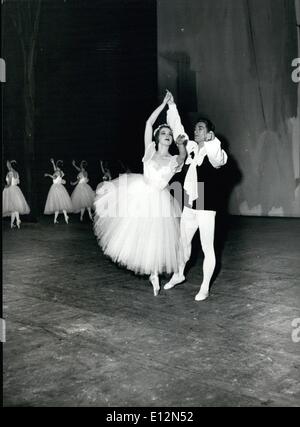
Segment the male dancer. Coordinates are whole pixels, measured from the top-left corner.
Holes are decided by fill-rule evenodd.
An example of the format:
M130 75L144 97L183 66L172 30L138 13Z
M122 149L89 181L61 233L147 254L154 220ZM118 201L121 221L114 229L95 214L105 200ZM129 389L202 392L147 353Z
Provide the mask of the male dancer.
M187 140L187 150L188 156L185 164L184 197L184 207L181 218L181 236L184 254L184 264L181 265L178 273L174 273L171 279L164 287L164 289L170 289L185 280L184 271L186 263L189 259L191 254L191 240L199 227L201 245L204 254L203 271L203 279L200 289L195 298L196 301L204 301L209 295L209 286L215 267L216 261L215 257L214 244L215 218L219 200L218 191L220 191L220 184L219 175L217 169L226 164L227 160L227 155L221 147L221 143L214 133L214 127L210 121L200 117L195 126L194 135L194 141L190 140L185 132L175 103L172 97L168 104L167 121L173 131L175 141L178 136Z

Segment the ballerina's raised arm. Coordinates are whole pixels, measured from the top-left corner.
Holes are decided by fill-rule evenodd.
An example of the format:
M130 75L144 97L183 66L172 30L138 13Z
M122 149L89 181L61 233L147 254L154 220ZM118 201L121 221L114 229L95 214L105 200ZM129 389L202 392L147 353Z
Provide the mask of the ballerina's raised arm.
M153 126L158 117L168 103L171 98L171 94L168 90L167 92L162 103L155 109L147 120L146 123L144 137L145 146L145 150L146 150L153 140Z
M74 160L72 160L72 164L75 169L80 172L82 170L76 165L76 161Z

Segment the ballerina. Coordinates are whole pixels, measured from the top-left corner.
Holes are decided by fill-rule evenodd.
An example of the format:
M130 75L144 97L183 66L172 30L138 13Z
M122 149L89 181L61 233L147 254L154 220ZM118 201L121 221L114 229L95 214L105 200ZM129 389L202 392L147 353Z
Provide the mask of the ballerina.
M53 183L49 190L44 210L44 214L49 215L54 214L54 224L58 223L57 217L61 211L64 215L65 221L68 225L69 216L66 214L72 212L72 202L70 197L67 191L64 186L66 183L66 181L62 179L64 177L64 173L58 165L62 165L63 164L62 160L58 160L55 165L54 159L50 159L51 164L52 163L54 171L53 175L46 173L43 176L52 178Z
M16 219L16 224L19 229L21 222L20 215L26 215L30 213L30 209L22 192L18 185L20 182L18 173L12 165L18 163L14 160L6 161L8 172L6 176L6 180L7 184L3 191L2 217L11 216L11 228L16 227L14 223Z
M111 181L112 179L111 171L110 170L107 165L107 163L104 167L104 163L101 159L100 162L100 163L102 174L103 172L102 180L105 181Z
M84 160L82 160L79 168L76 163L73 159L72 164L79 173L75 182L71 182L71 185L77 185L72 193L71 197L73 209L73 213L80 213L80 221L84 221L83 220L84 213L86 208L90 219L93 220L91 211L95 197L95 193L88 183L89 181L87 172L85 168L87 166L87 162Z
M146 122L144 141L145 145L145 154L143 158L144 174L123 174L117 179L105 183L96 191L94 229L98 242L104 253L117 263L138 274L147 274L153 287L154 295L158 295L160 289L159 280L159 274L177 272L181 261L179 220L181 212L178 204L167 188L169 180L181 169L186 156L186 152L182 139L178 139L177 144L180 154L172 156L169 152L169 148L173 141L173 135L170 127L165 124L159 126L154 133L155 143L152 139L154 123L167 104L170 96L168 91L160 106L156 108Z
M102 160L100 160L100 165L103 176L102 174L102 181L97 185L96 192L102 187L105 182L110 181L112 180L112 176L110 170L107 166L104 166L104 164Z

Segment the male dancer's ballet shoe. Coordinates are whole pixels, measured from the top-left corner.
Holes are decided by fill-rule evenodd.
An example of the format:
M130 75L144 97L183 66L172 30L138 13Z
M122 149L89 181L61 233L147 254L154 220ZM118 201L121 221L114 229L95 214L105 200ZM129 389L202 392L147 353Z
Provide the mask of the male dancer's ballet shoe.
M165 284L164 287L165 290L168 290L185 281L185 276L181 276L173 274L173 275L170 281Z
M156 296L158 295L160 290L159 279L157 275L152 275L154 276L150 276L149 280L153 287L154 296Z
M207 299L209 295L209 291L204 290L206 291L200 289L200 290L196 296L195 295L195 300L198 301L203 301Z

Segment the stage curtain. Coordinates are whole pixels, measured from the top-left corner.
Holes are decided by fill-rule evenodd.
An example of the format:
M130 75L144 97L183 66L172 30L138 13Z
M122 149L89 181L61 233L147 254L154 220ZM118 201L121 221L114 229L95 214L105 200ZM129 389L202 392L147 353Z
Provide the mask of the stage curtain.
M198 115L208 116L215 124L219 134L230 154L231 163L239 172L240 178L234 183L230 198L229 210L231 214L282 216L300 216L299 165L300 161L299 112L299 83L292 81L292 60L300 56L299 47L299 0L221 0L158 0L157 16L158 22L158 78L160 96L166 88L173 91L187 129L192 133L192 123Z

